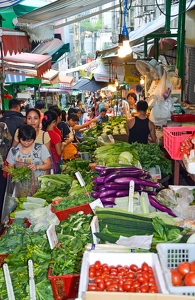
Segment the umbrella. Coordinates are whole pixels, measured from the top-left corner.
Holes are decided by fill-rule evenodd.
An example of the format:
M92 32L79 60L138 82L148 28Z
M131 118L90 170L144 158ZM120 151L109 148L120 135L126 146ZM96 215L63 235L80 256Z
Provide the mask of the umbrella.
M94 92L103 88L107 86L108 84L107 82L95 81L94 77L92 80L91 80L84 78L83 78L73 86L72 85L72 89L77 90L89 91Z

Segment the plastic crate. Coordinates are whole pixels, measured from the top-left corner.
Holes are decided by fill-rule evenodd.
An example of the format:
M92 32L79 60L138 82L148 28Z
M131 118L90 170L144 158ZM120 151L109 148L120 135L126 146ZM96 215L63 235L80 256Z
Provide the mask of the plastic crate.
M195 122L195 114L174 114L172 115L171 116L171 120L174 122L181 122L179 123L186 122Z
M85 215L86 214L93 213L93 212L89 204L90 203L86 203L86 204L65 209L66 210L56 211L55 212L55 207L52 205L51 207L51 211L56 214L56 215L60 221L64 220L68 218L70 214L80 212L78 211L83 211ZM53 203L52 204L57 204L64 199L58 199L60 200L53 201Z
M183 160L180 157L178 152L181 142L187 138L195 134L195 126L186 126L184 127L165 127L163 128L164 138L164 147L170 155L172 159L177 160Z
M68 298L76 298L78 294L78 290L80 277L80 274L71 275L53 276L52 275L52 268L49 268L48 274L48 278L49 280L50 278L52 287L55 300L64 300Z
M190 262L190 263L195 260L195 244L173 243L159 243L156 247L157 249L163 273L167 287L167 288L171 294L186 295L188 295L195 296L195 286L186 286L176 287L172 285L171 274L169 269L176 269L179 263L186 261Z
M10 219L10 220L7 227L6 227L4 231L0 237L0 238L3 237L3 236L7 230L10 225L12 224L15 219ZM31 224L28 220L29 219L25 219L25 223L27 224L26 228L29 228Z
M165 282L162 274L162 270L160 264L157 254L151 253L110 253L90 251L85 251L83 257L81 269L81 275L79 285L79 289L78 298L84 299L84 293L88 290L89 276L89 266L97 261L97 260L101 262L101 264L105 263L109 265L113 265L117 266L119 264L123 266L126 265L130 266L131 264L135 264L139 267L141 267L142 263L145 262L149 264L152 267L157 287L158 293L169 294L166 288ZM117 292L118 296L117 300L118 299L122 299L121 296L122 293ZM102 300L104 299L100 292L96 292ZM133 299L133 293L132 296L128 299ZM150 298L148 293L148 299ZM145 293L145 298L147 295ZM116 293L111 293L114 294Z
M0 269L5 262L4 260L5 260L8 255L9 254L3 254L5 255L0 255Z

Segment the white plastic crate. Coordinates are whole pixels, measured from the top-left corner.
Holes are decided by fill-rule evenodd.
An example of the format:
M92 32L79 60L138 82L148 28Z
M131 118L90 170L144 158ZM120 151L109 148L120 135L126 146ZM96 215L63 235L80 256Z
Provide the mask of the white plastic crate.
M88 290L89 275L88 277L89 271L89 266L94 263L98 260L102 263L100 264L106 263L109 265L116 265L121 264L122 266L127 265L135 264L139 267L141 267L142 263L145 262L149 264L153 269L158 291L159 293L168 294L162 272L157 254L151 253L115 253L95 252L85 251L83 257L81 269L78 298L84 299L84 293ZM97 292L101 296L101 292Z
M175 243L159 243L156 247L157 249L161 265L167 288L171 294L186 295L188 295L195 296L195 286L186 286L176 287L172 285L172 282L170 269L176 269L178 265L182 262L187 261L191 263L191 262L195 260L195 244Z

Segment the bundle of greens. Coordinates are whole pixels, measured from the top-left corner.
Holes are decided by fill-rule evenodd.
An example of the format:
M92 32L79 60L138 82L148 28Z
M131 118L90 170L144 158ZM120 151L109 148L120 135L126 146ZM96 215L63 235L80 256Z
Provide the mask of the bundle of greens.
M78 158L73 160L72 160L60 166L61 170L62 170L63 174L67 174L73 176L76 174L74 173L78 171L83 172L90 171L89 162L90 161L84 160Z
M85 193L85 194L76 195L72 196L68 196L68 197L62 200L57 204L52 204L54 208L55 212L56 211L64 210L71 207L77 206L94 201L94 198L93 198L90 193L89 196Z
M7 172L10 173L12 173L12 182L24 182L26 180L30 179L32 175L32 171L27 167L26 166L22 166L22 167L9 168Z

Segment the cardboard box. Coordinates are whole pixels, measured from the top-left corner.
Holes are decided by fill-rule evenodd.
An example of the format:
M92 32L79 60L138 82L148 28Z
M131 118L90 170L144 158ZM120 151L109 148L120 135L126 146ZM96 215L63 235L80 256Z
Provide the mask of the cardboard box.
M194 297L190 296L171 295L157 294L152 294L132 293L121 293L101 292L86 292L84 295L83 300L194 300Z
M78 299L84 299L84 295L88 288L89 278L88 273L89 275L89 266L99 260L101 264L106 263L109 265L116 265L121 264L122 266L126 265L130 266L131 264L135 264L139 267L141 267L142 263L145 262L153 268L154 275L157 287L159 293L167 294L169 293L166 288L164 278L162 274L162 270L160 264L157 254L151 253L110 253L91 251L85 251L83 257L80 277ZM99 299L108 299L103 297L103 294L107 295L107 292L97 292L99 295ZM119 298L123 293L117 293ZM95 299L90 298L93 300ZM116 293L111 293L114 294Z

